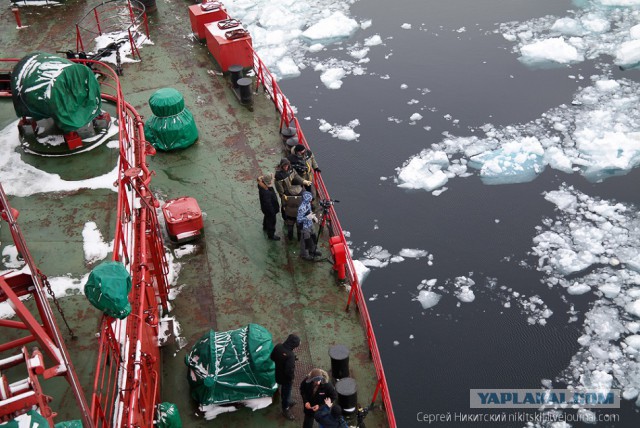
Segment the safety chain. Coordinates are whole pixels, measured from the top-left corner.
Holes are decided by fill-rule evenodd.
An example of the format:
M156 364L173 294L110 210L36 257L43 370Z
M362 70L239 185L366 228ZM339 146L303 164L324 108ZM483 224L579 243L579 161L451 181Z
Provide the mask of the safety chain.
M65 324L72 339L76 339L76 337L68 322L67 321L63 311L53 291L50 283L48 280L47 276L42 273L43 272L37 271L48 293L51 297L55 305Z

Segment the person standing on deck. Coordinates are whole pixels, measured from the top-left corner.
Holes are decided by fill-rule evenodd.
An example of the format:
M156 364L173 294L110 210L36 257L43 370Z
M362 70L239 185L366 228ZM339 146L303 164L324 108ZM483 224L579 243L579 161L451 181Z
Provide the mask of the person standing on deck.
M281 237L275 235L277 214L280 208L276 194L272 186L273 182L273 177L270 173L262 176L257 179L258 185L260 204L261 210L264 215L263 222L263 228L267 233L267 235L270 240L279 241Z
M314 179L314 172L321 172L311 151L301 144L297 144L292 150L292 154L288 156L291 166L298 174L301 178L310 182L313 183ZM315 186L312 184L304 187L306 190L312 193L313 199L315 200L317 196Z
M301 383L300 390L304 405L304 412L305 416L303 426L303 428L312 428L314 421L314 414L319 410L321 406L325 404L325 399L329 397L333 403L337 398L337 393L333 386L329 381L329 377L326 371L314 367Z
M281 403L283 416L289 420L294 420L295 418L288 410L297 403L291 400L291 394L295 372L295 365L296 357L293 350L299 346L300 340L298 336L294 334L290 334L287 338L284 343L275 346L269 358L275 362L275 378L281 389Z
M275 188L281 199L282 207L282 215L288 230L288 239L293 241L293 228L296 223L296 217L297 209L300 199L295 197L300 195L303 190L303 186L310 186L312 182L302 179L291 167L290 161L283 157L277 167L275 177ZM300 230L298 230L298 236L300 239Z
M321 254L316 248L316 237L313 224L318 221L317 217L313 211L311 206L312 196L310 192L304 191L302 194L302 202L298 208L297 219L298 224L301 225L302 236L300 240L300 256L306 260L312 260L316 257L322 256Z

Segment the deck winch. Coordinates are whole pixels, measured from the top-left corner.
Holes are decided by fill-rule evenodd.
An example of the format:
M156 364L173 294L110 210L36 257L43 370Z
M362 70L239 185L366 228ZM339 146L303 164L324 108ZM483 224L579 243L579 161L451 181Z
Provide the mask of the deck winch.
M98 130L94 129L93 119L102 114L100 86L92 70L84 65L51 54L41 53L31 53L18 62L11 73L10 85L12 98L16 115L20 117L19 130L22 137L37 144L40 140L49 142L57 134L62 134L69 151L83 147L82 137L93 137Z

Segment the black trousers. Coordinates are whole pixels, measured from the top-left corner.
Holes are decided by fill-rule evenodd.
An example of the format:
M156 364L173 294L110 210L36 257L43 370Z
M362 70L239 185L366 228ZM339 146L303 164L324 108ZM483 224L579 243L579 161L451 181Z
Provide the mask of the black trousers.
M273 238L276 228L276 214L264 214L263 223L263 229L266 231L269 238Z

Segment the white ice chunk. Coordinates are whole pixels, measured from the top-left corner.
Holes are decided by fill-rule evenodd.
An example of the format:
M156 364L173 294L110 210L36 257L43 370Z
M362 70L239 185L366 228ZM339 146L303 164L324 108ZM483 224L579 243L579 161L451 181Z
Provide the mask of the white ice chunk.
M346 17L341 11L337 11L313 25L303 32L301 36L314 41L331 39L344 38L351 36L359 27L358 23L353 19Z
M417 300L421 303L423 309L428 309L438 304L442 296L438 294L431 291L424 290L420 290Z
M584 58L575 47L566 42L563 37L557 37L544 40L536 41L521 48L522 60L527 63L554 62L564 64L582 61Z

